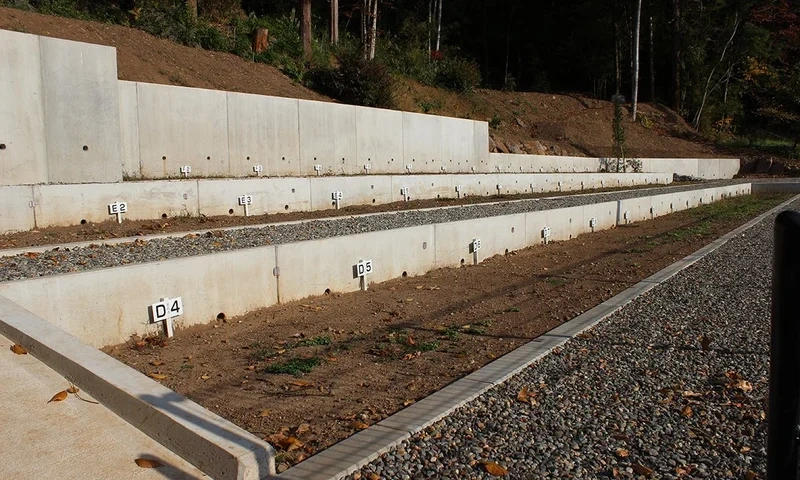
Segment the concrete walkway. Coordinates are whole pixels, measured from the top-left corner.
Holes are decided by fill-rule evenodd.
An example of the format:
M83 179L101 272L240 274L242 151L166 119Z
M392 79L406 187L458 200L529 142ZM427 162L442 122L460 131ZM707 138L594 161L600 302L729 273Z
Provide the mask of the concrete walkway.
M15 479L54 479L58 478L95 479L196 479L208 477L123 420L101 405L85 402L71 394L65 401L47 403L55 394L70 387L69 382L31 355L15 355L10 348L13 342L0 335L0 423L2 427L3 445L0 449L0 478ZM134 461L138 458L156 459L165 466L157 468L140 468ZM92 400L88 395L81 395L83 399Z

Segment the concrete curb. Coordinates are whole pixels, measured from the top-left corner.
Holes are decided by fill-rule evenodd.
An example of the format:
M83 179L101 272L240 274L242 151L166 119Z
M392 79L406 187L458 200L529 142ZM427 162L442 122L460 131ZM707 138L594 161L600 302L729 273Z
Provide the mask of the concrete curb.
M275 473L275 451L269 444L105 354L84 344L77 339L0 295L0 334L24 347L35 357L95 398L114 413L215 479L252 480L266 478Z
M428 427L493 387L504 382L582 332L594 326L639 296L649 291L672 277L771 215L800 199L800 194L751 220L700 249L645 279L617 295L457 381L365 430L342 441L279 475L278 478L289 480L335 480L349 475L393 448L404 440Z

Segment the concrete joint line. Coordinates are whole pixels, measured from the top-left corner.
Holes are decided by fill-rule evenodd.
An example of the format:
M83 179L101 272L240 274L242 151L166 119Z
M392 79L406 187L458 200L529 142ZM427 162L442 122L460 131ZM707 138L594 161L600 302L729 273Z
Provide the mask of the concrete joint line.
M483 384L488 385L479 389L479 393L470 392L460 397L451 394L447 399L452 406L443 406L432 414L414 416L415 427L408 429L409 437L425 429L488 390L502 383L523 369L538 361L551 352L610 316L641 295L648 292L719 248L731 239L756 225L769 216L785 208L792 203L800 199L800 194L791 199L771 209L693 253L656 273L652 277L664 277L659 280L644 280L579 316L531 341L476 371L380 422L378 426L399 431L403 430L391 426L393 419L406 416L414 410L416 406L449 388L474 384ZM376 449L374 445L369 455L359 458L350 458L342 462L345 466L336 471L331 464L324 465L313 457L279 475L283 479L307 478L317 480L338 480L354 472L391 449L393 445L385 445ZM469 377L500 364L508 357L531 347L535 353L525 361L518 364L516 368L502 367L494 375L494 381L469 379ZM343 445L346 440L326 450L330 455L345 454L349 445ZM567 335L558 335L551 332L576 326L574 333ZM603 313L598 315L591 312L595 309L608 309ZM555 339L555 344L541 345L549 338ZM382 452L375 456L375 450ZM372 430L374 426L363 431Z

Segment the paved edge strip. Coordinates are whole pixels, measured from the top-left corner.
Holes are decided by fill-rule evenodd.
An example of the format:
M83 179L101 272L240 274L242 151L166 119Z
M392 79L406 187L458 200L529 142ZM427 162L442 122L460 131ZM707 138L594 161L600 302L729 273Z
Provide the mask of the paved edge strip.
M490 389L502 383L583 332L591 328L641 295L661 284L768 217L800 199L798 195L751 220L680 260L668 266L615 296L466 376L365 430L342 441L278 475L278 478L289 480L336 480L351 474L393 448L404 440L430 426Z
M85 344L76 338L19 306L0 295L0 334L24 347L35 357L89 394L113 412L205 473L218 480L254 480L270 477L275 471L275 452L272 446L246 431L96 349Z
M57 248L67 249L84 248L93 245L115 245L125 243L130 243L140 240L148 241L169 238L178 238L190 235L202 235L214 231L236 231L246 229L257 229L275 226L290 225L318 221L333 221L352 218L363 218L380 215L387 215L403 213L453 209L472 206L487 206L528 201L547 200L585 197L609 194L656 190L672 188L679 188L685 186L672 184L632 189L602 191L590 193L575 193L567 195L559 195L474 203L404 210L377 212L362 214L337 216L249 225L240 225L213 229L191 230L159 234L92 240L68 243L58 243L10 249L0 249L0 257L10 257L30 252L44 252ZM712 180L706 182L694 184L699 189L708 188L721 182ZM731 179L735 184L744 183L751 183L750 179ZM130 221L153 221L158 219L142 219ZM544 192L548 193L560 193L558 192ZM326 210L316 210L317 212Z

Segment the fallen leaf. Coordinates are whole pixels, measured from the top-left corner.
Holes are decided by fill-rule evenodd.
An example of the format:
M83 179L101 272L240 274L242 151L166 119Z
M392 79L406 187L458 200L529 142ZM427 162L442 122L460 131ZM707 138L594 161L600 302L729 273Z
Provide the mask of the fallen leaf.
M745 475L745 480L753 480L757 479L757 477L756 473L752 471L748 471Z
M209 375L201 375L201 377L199 377L203 380L207 380L211 378Z
M37 258L40 254L37 252L26 252L25 254L24 252L24 256L31 259Z
M136 465L142 468L158 468L164 465L157 460L141 458L137 458L135 461Z
M152 373L147 375L150 376L148 377L158 380L164 380L168 378L167 375L158 373Z
M743 446L740 450L740 453L745 454L743 453L747 453L751 451L751 448L747 446Z
M56 393L47 403L55 402L59 402L65 400L68 396L68 392L66 390Z
M294 437L287 437L285 441L280 443L280 446L289 452L295 450L299 449L303 447L303 443L298 439Z
M16 354L19 355L25 355L28 353L26 349L20 345L18 344L14 344L14 345L10 347L11 351Z
M711 339L704 335L700 338L700 341L701 347L703 351L708 351L710 347L711 341Z
M79 388L73 385L71 385L66 391L71 394L76 394L80 391Z
M688 405L687 405L681 410L682 415L688 418L692 417L693 413L692 407Z
M164 362L160 361L150 361L149 364L156 367L164 365Z
M406 343L411 346L416 345L416 343L414 339L409 335L406 339Z
M536 396L536 392L530 392L527 386L521 389L518 393L516 398L519 402L532 404L533 403L532 399Z
M270 415L270 410L268 409L264 409L266 410L261 411L259 415L257 416L261 417L265 417Z
M690 391L684 391L682 394L683 397L688 398L696 398L701 397L704 395L703 394Z
M744 392L748 392L752 391L753 388L751 383L746 380L738 380L732 384L733 388L736 388Z
M311 427L309 424L305 423L298 426L295 431L295 434L300 435L306 434L307 433L311 431Z
M356 420L351 423L351 427L356 430L362 430L366 429L370 426L369 425L361 421Z
M629 455L629 451L626 449L622 448L618 448L615 453L618 458L627 458Z
M406 407L410 405L415 403L415 400L412 400L408 399L410 400L406 400L403 402L403 406Z
M486 462L481 462L485 470L490 474L494 476L504 476L508 474L508 470L505 468L494 462L484 461Z
M637 475L643 475L647 477L649 477L653 474L653 470L643 465L639 464L633 464L632 467L634 471Z

